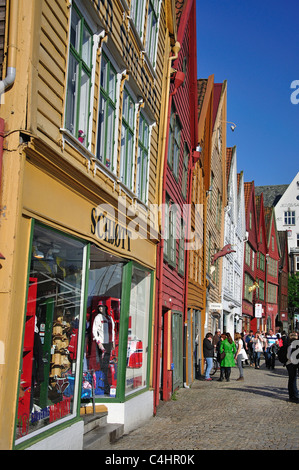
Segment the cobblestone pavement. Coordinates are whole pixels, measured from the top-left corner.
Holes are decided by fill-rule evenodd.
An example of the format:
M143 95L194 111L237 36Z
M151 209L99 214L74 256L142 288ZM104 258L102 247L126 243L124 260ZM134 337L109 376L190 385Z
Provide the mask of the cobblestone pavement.
M219 372L215 374L212 381L196 380L190 388L179 389L175 394L175 399L159 405L156 416L150 418L145 425L124 436L114 444L110 445L109 450L221 450L299 450L299 404L288 402L287 380L287 369L278 363L274 371L269 371L262 362L260 370L248 366L244 367L244 381L236 381L239 375L237 367L232 369L230 382L218 382Z

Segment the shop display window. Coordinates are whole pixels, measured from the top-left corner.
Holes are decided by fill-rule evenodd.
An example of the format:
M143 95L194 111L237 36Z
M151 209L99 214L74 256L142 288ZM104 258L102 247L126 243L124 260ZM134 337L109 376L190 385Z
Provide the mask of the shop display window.
M91 245L90 252L90 260L87 309L85 342L84 361L84 373L93 376L94 392L96 398L114 398L116 394L118 367L119 345L120 314L122 290L122 283L124 260L101 250L94 245Z
M125 387L126 395L139 389L147 386L147 368L149 333L150 295L151 297L151 273L133 265L132 270L131 290L130 297L129 324L127 350L126 385Z
M16 438L19 439L76 413L77 400L76 391L76 384L79 379L80 365L76 359L80 357L79 350L80 326L82 319L83 294L86 248L84 243L63 234L39 225L35 224L32 243L32 251L27 299L21 375L17 416L17 429Z

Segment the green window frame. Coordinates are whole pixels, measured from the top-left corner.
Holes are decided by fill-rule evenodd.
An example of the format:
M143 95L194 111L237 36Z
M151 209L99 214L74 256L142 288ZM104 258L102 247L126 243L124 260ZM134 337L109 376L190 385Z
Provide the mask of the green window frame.
M69 51L69 56L66 103L65 122L65 128L76 138L88 148L89 143L88 136L90 113L90 95L91 89L92 55L93 43L92 32L83 16L75 4L73 4L71 14L71 25Z
M120 180L132 191L132 180L133 182L132 174L133 168L134 146L134 137L135 115L135 104L133 100L128 91L124 87L123 98L122 117L121 140L120 163Z
M148 173L149 144L150 132L149 125L142 113L140 114L139 123L138 150L137 161L136 189L136 193L138 198L145 203L147 202Z
M115 142L115 125L117 100L116 95L117 75L116 71L108 57L103 52L101 61L100 84L99 110L98 125L98 140L97 145L96 158L112 171L113 171L113 158Z

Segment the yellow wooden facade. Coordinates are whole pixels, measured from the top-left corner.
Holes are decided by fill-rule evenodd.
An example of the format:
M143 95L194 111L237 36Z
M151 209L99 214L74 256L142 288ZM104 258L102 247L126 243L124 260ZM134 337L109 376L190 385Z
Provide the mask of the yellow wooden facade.
M65 128L65 121L72 2L68 0L10 0L7 12L4 74L8 65L15 67L16 75L14 83L3 92L0 113L5 122L3 168L1 191L0 250L5 255L0 272L0 340L3 351L0 367L0 448L8 449L13 447L25 307L26 303L29 252L32 221L36 220L48 226L95 244L107 251L136 261L154 272L156 265L156 245L161 228L157 214L150 213L149 207L159 203L165 143L168 99L172 49L175 44L175 9L173 0L162 0L160 8L156 60L153 66L145 50L145 35L142 41L136 32L130 13L130 1L118 0L111 2L78 0L77 5L93 26L92 32L98 43L94 47L90 106L89 145L83 144ZM141 202L136 195L136 183L129 190L119 179L123 88L127 84L138 99L137 116L143 111L151 124L147 200ZM118 129L114 171L107 170L96 158L96 149L99 109L99 92L100 70L103 51L110 51L119 69L118 96L116 113ZM91 210L103 204L108 204L129 224L138 218L140 238L131 240L132 246L116 246L97 237L91 230ZM135 213L128 212L129 205L136 209ZM136 160L133 173L136 182ZM8 43L12 36L14 44Z

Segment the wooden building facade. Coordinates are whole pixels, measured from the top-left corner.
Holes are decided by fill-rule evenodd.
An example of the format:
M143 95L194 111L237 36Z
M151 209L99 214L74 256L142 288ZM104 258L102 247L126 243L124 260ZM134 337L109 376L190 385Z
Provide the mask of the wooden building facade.
M81 417L90 404L90 388L95 387L96 406L108 410L108 421L123 423L128 431L153 413L153 350L156 261L156 248L159 237L159 221L149 208L158 204L165 139L165 116L167 112L171 54L176 32L174 2L170 0L126 1L103 2L95 0L54 1L10 0L6 20L3 73L2 90L1 116L5 122L1 203L7 210L1 221L0 245L5 258L0 273L1 295L1 342L4 346L4 360L0 367L1 381L0 392L1 448L82 448L83 424ZM40 369L36 364L38 347ZM98 315L105 315L102 326Z

